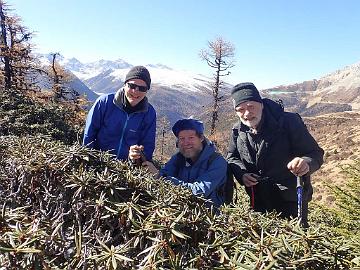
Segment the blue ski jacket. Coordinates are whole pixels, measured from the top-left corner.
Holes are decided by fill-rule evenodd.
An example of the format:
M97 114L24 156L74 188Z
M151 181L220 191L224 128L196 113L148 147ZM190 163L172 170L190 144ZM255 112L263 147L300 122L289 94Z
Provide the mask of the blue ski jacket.
M213 204L217 207L224 203L224 199L223 192L221 192L222 188L226 181L227 163L223 157L219 155L209 164L209 159L215 151L215 147L212 142L206 141L204 148L196 162L191 165L186 161L184 156L180 152L172 156L172 157L160 171L160 176L166 177L169 180L174 184L183 186L189 188L194 195L204 195L204 197L211 200Z
M123 103L118 101L123 97L123 90L119 90L116 94L114 93L103 95L98 98L90 110L87 117L83 140L83 144L91 148L104 151L108 151L119 159L124 160L128 158L130 145L143 145L145 155L147 160L151 160L155 146L156 124L156 113L152 105L148 101L146 96L144 99L143 106L139 110L129 114L124 110Z

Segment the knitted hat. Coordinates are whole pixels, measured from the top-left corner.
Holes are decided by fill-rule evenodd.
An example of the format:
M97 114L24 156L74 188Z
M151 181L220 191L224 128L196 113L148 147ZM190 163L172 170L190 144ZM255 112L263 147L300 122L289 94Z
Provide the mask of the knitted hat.
M232 88L231 95L231 96L233 100L234 108L235 108L241 103L245 101L255 101L261 103L262 103L262 99L259 93L259 92L253 83L247 82L245 83L240 83L236 85Z
M125 83L130 80L133 79L139 79L143 80L146 84L148 89L150 89L151 81L150 73L149 72L145 67L141 66L134 66L127 74L125 79Z
M183 130L194 130L199 134L203 134L204 132L204 126L202 122L198 120L194 119L183 119L177 121L172 128L172 130L175 136L178 137L179 132Z

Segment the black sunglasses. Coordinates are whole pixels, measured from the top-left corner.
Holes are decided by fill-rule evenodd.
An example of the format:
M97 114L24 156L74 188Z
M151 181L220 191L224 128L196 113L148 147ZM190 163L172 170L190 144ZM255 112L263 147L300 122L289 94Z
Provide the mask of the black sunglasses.
M128 87L131 89L136 89L137 87L138 91L143 92L147 92L147 90L148 90L146 86L140 86L136 84L131 83L127 83Z

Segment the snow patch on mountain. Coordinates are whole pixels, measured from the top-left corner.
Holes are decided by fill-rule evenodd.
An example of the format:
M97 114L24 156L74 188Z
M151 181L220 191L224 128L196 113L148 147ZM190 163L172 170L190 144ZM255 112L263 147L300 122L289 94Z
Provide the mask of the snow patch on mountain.
M193 74L189 72L185 71L181 71L169 69L155 69L150 67L149 70L150 74L152 74L153 81L158 84L172 88L178 89L181 88L185 88L192 92L196 92L203 91L204 88L209 88L208 84L210 80L210 78L204 76L199 74Z
M86 80L96 76L110 69L129 69L132 65L126 62L121 59L115 60L116 61L104 60L103 59L98 61L82 64L81 68L75 69L74 69L66 63L64 63L64 66L70 70L78 77L83 80Z
M350 89L355 88L360 86L360 62L355 63L355 64L347 66L344 68L336 71L332 73L326 75L320 78L320 82L316 91L312 94L319 95L324 93L329 94L337 92L342 89Z
M146 65L150 73L152 81L152 84L155 84L175 89L187 89L188 91L195 92L203 91L204 88L208 87L208 83L210 79L202 75L197 74L195 75L190 73L186 71L182 71L174 70L168 67L161 66L159 67L158 65L155 67L151 65ZM121 79L121 81L125 81L126 75L130 69L117 69L110 73L109 76L113 77L113 81L115 82Z
M81 80L85 82L93 82L95 78L98 82L101 75L105 81L112 82L117 85L125 80L126 74L134 66L121 59L118 59L114 61L101 59L102 60L84 63L75 58L67 58L59 54L56 58L57 62L66 69L70 71ZM202 92L209 88L209 82L212 79L200 74L195 74L185 71L175 70L163 64L157 63L159 64L149 64L145 65L148 69L150 73L153 85L175 89L180 89L195 93L198 92ZM52 58L52 54L43 54L40 58L41 63L44 65L51 65ZM92 89L94 85L88 85L92 90L101 93L98 89Z

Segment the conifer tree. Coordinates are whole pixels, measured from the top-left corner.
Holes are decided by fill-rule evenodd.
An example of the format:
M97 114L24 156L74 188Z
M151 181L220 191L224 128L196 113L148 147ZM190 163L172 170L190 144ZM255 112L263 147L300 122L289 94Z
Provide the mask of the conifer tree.
M5 89L10 89L12 88L20 90L27 90L33 85L28 79L26 75L29 74L34 66L34 60L30 53L32 48L30 42L32 35L28 30L28 29L21 24L21 20L18 16L11 14L8 6L4 1L0 0L0 21L1 31L0 44L1 48L0 52L1 66L1 82Z
M67 83L72 80L72 76L57 62L57 57L61 55L58 53L52 53L51 56L52 56L51 65L48 70L47 73L52 79L53 80L52 84L52 88L54 96L54 100L57 102L62 100L62 101L66 100L77 101L79 94L76 90L72 89Z
M159 118L157 122L157 138L158 138L157 142L157 146L156 148L157 150L155 154L160 161L163 162L169 159L169 158L175 150L172 133L171 130L170 123L167 117L163 116L163 117Z
M212 41L208 41L208 48L201 50L200 55L201 59L205 60L209 66L215 70L213 77L214 81L210 85L214 102L212 111L211 124L210 137L214 136L216 129L216 123L218 120L218 116L219 102L223 97L219 95L219 91L224 83L221 79L221 77L229 75L230 73L229 69L234 67L233 57L234 57L235 48L233 44L229 42L224 40L221 36Z
M354 165L350 165L346 166L343 170L347 177L347 181L345 187L331 186L331 189L335 195L336 201L335 201L338 208L337 214L342 220L341 226L345 228L350 231L360 231L360 218L359 220L360 212L360 193L359 189L360 173L360 161L358 160Z

